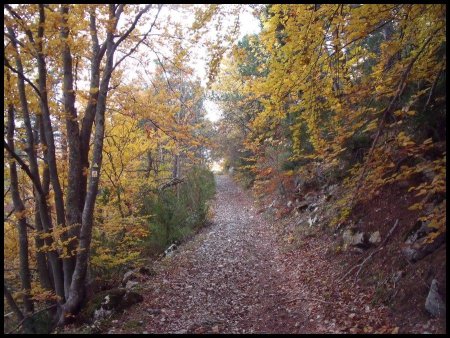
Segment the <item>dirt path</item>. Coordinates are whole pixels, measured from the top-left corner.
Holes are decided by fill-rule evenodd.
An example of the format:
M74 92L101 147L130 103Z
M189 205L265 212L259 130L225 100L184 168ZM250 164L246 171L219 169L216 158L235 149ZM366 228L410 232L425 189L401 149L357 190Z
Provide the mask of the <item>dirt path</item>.
M127 312L120 318L111 332L160 333L243 333L247 332L262 333L287 333L306 332L305 314L301 309L288 304L290 290L285 290L289 284L284 281L286 273L272 228L257 211L250 195L239 187L227 176L216 176L217 194L214 206L215 213L212 225L204 229L192 240L181 246L172 257L165 258L154 267L159 274L144 285L140 291L144 296L144 301Z
M214 215L212 225L202 229L193 239L180 246L173 256L153 263L157 274L139 285L138 291L143 295L144 301L127 310L108 324L108 333L398 333L445 332L445 328L434 328L436 319L432 320L425 316L420 320L395 320L393 313L382 301L388 291L369 283L354 283L353 277L342 280L342 276L362 258L361 253L353 251L338 255L333 235L322 230L317 226L308 226L304 215L294 215L278 221L268 222L263 214L259 214L250 193L244 191L227 176L216 176L217 194L213 205ZM376 277L376 271L367 278Z

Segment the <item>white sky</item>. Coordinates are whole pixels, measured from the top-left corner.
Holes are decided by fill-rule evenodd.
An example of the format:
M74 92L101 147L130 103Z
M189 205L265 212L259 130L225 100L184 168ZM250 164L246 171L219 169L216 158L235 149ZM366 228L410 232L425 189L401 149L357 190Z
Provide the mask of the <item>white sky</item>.
M247 12L243 12L240 16L240 32L239 39L248 34L254 34L259 33L261 29L259 24L259 20L252 15L251 13ZM207 112L206 117L213 122L215 122L221 118L221 114L220 109L213 101L209 100L205 100L204 105ZM204 64L194 69L202 80L202 84L206 84L207 79L206 73L205 66Z
M194 21L193 9L199 5L164 5L158 18L158 22L163 22L170 21L181 24L179 25L188 30ZM207 47L198 44L194 49L190 48L191 59L188 64L194 69L194 75L199 78L204 89L208 81L207 74ZM138 76L150 84L149 80L155 68L154 60L156 59L156 55L144 47L146 59L145 64L141 63L136 63L129 58L130 67L127 67L130 77ZM239 39L248 34L260 33L260 27L259 20L252 15L250 7L243 5L243 10L239 13L240 23L240 30ZM220 119L220 109L212 100L205 100L204 105L207 112L206 118L214 122ZM166 57L170 60L171 54L169 49L164 47L164 43L156 50L161 57ZM206 34L206 39L215 39L214 32L212 30ZM151 22L147 21L142 27L142 31L146 31L150 26ZM231 24L235 18L229 16L229 20L225 20L224 25ZM156 25L151 33L162 33ZM232 7L237 5L228 5Z

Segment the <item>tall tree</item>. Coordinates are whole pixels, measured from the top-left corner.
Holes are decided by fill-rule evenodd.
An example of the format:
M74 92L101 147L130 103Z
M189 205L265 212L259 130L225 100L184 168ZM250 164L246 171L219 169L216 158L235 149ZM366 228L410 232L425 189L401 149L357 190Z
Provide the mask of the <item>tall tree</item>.
M148 37L158 17L161 6L130 6L122 4L98 5L4 5L7 12L5 19L7 30L6 36L15 50L14 54L5 55L5 66L17 75L21 105L26 126L29 157L29 165L19 159L13 148L4 143L6 149L21 165L34 184L39 208L39 222L46 233L51 270L56 293L59 297L59 323L64 325L68 313L77 313L84 298L84 290L93 223L93 215L101 171L106 108L111 79L115 70ZM73 66L74 53L86 53L82 46L91 45L89 95L81 125L78 116L75 85L77 68ZM39 122L39 136L45 148L43 152L48 168L41 180L35 152L35 142L31 126L24 85L30 85L40 104L36 118ZM55 124L52 114L62 114L66 123L66 134L68 145L67 190L63 192L58 165L58 142L55 138ZM49 90L49 73L53 79L61 68L61 77L63 104L62 112L55 111L53 101L55 93ZM47 176L51 185L56 213L56 229L52 224L52 218L46 203L48 192L43 189L42 182ZM152 25L142 34L136 34L135 30L140 20L151 11L153 15ZM58 235L53 230L61 228L60 234L63 246L59 247L51 239ZM31 68L37 76L37 85L26 75ZM126 14L131 20L119 28L119 21ZM90 142L94 124L92 155L90 156ZM77 22L84 23L89 19L88 30ZM25 57L27 64L27 70L20 64ZM53 33L55 26L59 32L59 37ZM11 58L15 58L16 65L12 67ZM52 54L52 47L61 54Z

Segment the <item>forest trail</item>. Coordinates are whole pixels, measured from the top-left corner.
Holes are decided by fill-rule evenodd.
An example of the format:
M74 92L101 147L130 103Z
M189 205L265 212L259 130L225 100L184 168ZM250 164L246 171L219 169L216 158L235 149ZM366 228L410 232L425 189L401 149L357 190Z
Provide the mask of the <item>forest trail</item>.
M315 332L306 328L305 314L299 304L294 306L289 300L293 291L286 279L288 273L281 257L275 234L271 226L257 210L252 197L226 175L216 176L217 193L213 208L214 212L213 224L205 228L190 241L180 246L173 256L162 259L154 267L158 274L143 285L139 292L144 296L144 301L125 312L118 321L114 320L110 332L159 333L295 333Z

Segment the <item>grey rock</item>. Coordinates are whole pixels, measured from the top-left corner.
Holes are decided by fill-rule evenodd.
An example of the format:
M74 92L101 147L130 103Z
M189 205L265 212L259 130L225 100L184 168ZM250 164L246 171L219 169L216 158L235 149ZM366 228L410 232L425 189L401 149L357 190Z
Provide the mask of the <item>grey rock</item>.
M429 293L426 299L425 306L426 310L432 315L436 317L441 316L445 317L446 311L446 306L438 292L438 283L436 279L433 279L430 288Z
M435 231L437 230L428 226L429 222L425 222L419 221L420 222L416 223L415 229L417 229L410 233L405 242L407 244L412 244L418 241L429 234L430 233Z
M125 288L127 289L131 289L138 285L139 285L139 283L135 281L131 280L127 281Z
M310 227L314 225L316 222L318 218L317 215L316 216L312 218L313 217L309 217L308 222L308 223Z
M418 250L411 248L413 247L408 246L403 248L402 247L402 252L406 259L407 258L410 262L414 262L418 260L419 254L418 255Z
M375 244L381 242L381 236L379 231L374 231L376 232L372 233L369 239L369 241L371 244Z
M149 276L153 276L157 275L156 271L153 268L144 266L142 267L140 267L138 271L139 271L140 274Z
M167 257L168 257L172 256L174 252L177 248L177 245L175 244L171 244L164 252L164 256Z
M311 192L313 191L309 192L304 196L304 198L306 201L310 201L310 203L314 201L318 198L318 196L316 192Z
M393 274L391 278L393 282L393 283L397 283L401 278L403 275L403 271L397 271L397 272Z
M161 313L161 309L155 308L149 308L146 310L149 314L154 315L159 315Z
M332 184L334 185L330 185L326 188L326 192L327 191L329 195L333 195L337 189L338 187L338 185L336 184Z
M108 310L102 307L100 307L100 308L94 311L94 313L93 317L94 321L95 321L108 317L112 314L112 310Z
M297 189L298 189L304 184L304 180L299 176L296 176L294 180L294 184Z
M359 232L355 234L354 233L352 241L352 245L356 246L359 245L363 245L364 243L364 233L360 232Z
M407 259L412 262L415 262L423 258L437 250L441 245L445 243L445 238L446 232L440 234L430 243L426 243L425 241L427 237L423 237L411 243L410 238L405 242L406 246L402 248L402 252Z
M344 248L346 248L349 246L351 246L366 247L367 241L367 237L365 233L361 232L354 233L354 231L350 229L348 229L343 232L343 236Z
M127 272L126 272L123 277L122 281L122 285L126 285L129 280L134 280L138 278L138 275L136 271L132 270Z
M348 229L343 232L343 238L344 244L348 245L352 245L351 244L353 240L353 231L352 231L349 229Z
M120 311L125 309L136 303L143 301L142 295L133 291L127 290L120 288L116 288L108 291L105 296L104 294L100 297L103 297L102 301L93 313L94 320L106 317L110 315L115 311Z

